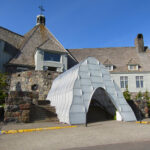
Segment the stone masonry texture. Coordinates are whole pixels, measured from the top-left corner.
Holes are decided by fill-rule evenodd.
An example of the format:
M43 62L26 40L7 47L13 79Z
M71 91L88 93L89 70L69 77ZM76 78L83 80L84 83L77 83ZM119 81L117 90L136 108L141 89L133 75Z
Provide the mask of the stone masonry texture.
M45 100L50 89L53 81L60 73L52 71L38 71L32 70L30 71L26 71L17 73L13 73L11 76L10 87L10 91L23 91L32 92L34 91L38 93L39 100Z
M37 104L39 100L45 100L50 89L53 81L60 73L52 71L38 71L32 70L30 71L25 71L16 73L12 73L10 79L10 84L9 82L10 87L9 90L8 97L5 101L5 106L4 121L7 122L25 122L23 123L31 122L32 118L32 114L30 113L34 113L34 103L35 105Z
M38 100L38 93L36 92L24 92L20 91L20 92L15 91L11 91L9 94L8 98L5 101L5 106L4 121L7 122L23 122L25 123L30 122L31 118L31 113L33 106L32 100L34 99Z

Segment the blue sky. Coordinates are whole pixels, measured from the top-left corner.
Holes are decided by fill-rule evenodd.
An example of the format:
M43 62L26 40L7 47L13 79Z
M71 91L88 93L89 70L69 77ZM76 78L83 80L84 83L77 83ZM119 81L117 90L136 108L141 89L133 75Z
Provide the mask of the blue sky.
M144 36L145 45L150 46L150 0L42 0L45 10L44 14L46 18L46 25L47 27L63 45L66 48L85 48L108 47L123 47L134 46L134 40L137 34L141 32ZM40 12L38 8L41 2L41 0L1 0L0 5L0 26L4 27L10 30L23 35L36 25L36 17Z

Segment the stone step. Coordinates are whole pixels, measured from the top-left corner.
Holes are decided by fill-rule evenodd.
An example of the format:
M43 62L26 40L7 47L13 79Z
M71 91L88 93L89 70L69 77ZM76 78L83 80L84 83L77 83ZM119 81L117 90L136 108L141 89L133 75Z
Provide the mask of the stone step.
M55 107L50 106L50 104L44 104L48 102L40 102L40 104L36 105L34 105L32 116L32 118L31 116L33 122L37 122L38 120L38 122L43 121L58 121L57 115L56 112Z
M38 105L48 105L49 104L50 106L50 101L46 100L38 100Z

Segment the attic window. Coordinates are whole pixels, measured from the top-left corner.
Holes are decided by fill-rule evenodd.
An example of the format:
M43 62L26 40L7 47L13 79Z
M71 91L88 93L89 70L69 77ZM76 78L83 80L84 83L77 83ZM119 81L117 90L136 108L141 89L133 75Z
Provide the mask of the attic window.
M56 54L47 52L44 52L44 61L53 61L60 62L60 54Z
M113 71L113 65L105 65L106 69L109 71Z
M139 68L139 66L137 65L128 65L128 70L138 70Z

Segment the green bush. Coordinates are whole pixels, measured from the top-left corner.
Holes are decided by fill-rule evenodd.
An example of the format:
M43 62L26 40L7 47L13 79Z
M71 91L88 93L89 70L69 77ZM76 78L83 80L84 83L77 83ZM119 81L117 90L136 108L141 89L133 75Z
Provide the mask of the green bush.
M115 113L114 120L117 120L116 114Z
M148 101L149 101L150 97L149 96L149 91L148 93L147 89L143 95L144 99Z
M147 105L150 110L150 102L148 100Z
M3 105L5 101L5 99L7 96L7 89L6 91L7 84L6 79L7 81L7 76L5 74L1 73L0 74L0 105Z
M136 96L136 100L142 100L143 94L142 95L141 91L139 91Z
M131 100L131 95L129 91L128 92L128 88L126 88L126 89L123 93L124 97L127 101Z

